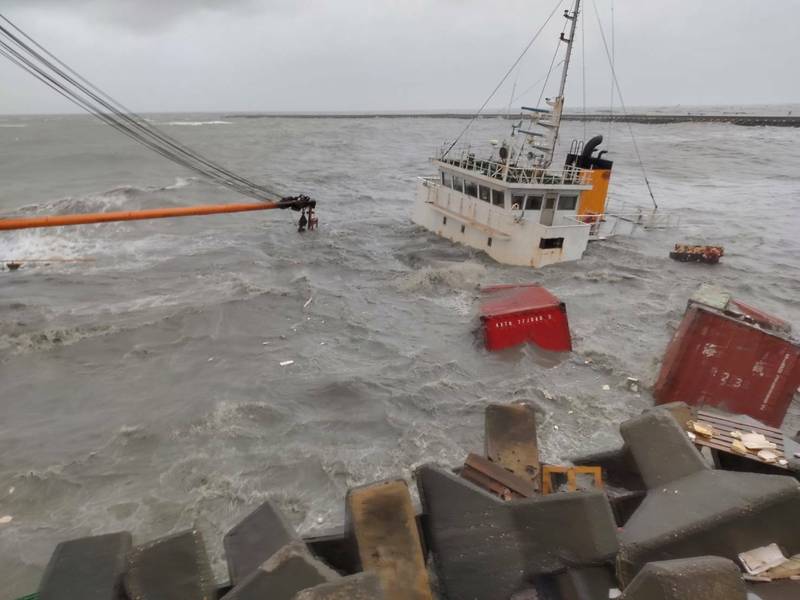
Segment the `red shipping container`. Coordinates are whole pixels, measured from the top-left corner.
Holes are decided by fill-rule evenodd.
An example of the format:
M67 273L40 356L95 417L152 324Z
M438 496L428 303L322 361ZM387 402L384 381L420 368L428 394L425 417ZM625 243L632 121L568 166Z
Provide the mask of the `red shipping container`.
M572 350L571 339L565 304L545 289L537 285L505 285L483 288L482 292L488 297L481 303L480 314L487 350L495 351L529 342L534 343L545 350L568 352Z
M653 392L658 404L680 401L696 406L713 406L731 413L748 415L769 426L780 427L800 383L800 345L788 336L789 327L787 323L733 299L722 291L705 286L691 301L680 326L668 348Z

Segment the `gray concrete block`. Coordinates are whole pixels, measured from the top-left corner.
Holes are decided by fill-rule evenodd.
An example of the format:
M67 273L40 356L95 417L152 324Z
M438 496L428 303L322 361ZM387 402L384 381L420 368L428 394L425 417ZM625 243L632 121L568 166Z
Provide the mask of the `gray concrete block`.
M341 577L334 571L312 556L305 545L300 542L292 542L276 552L265 562L238 584L225 596L225 600L292 600L298 592L328 582L336 581Z
M131 534L127 532L109 534L82 538L59 543L54 550L39 586L38 597L42 600L119 600L124 597L122 577L126 569L126 559L132 544Z
M710 470L710 468L671 414L661 410L653 410L622 424L620 431L630 450L646 487L652 489L695 473Z
M124 578L127 595L134 600L207 600L214 597L216 588L202 537L198 530L190 530L185 532L162 538L134 548L128 555L128 570Z
M589 600L608 599L610 590L618 587L613 570L609 565L601 567L573 568L559 574L555 577L559 600Z
M645 499L626 524L620 535L620 552L618 558L618 578L626 586L646 563L698 556L717 556L734 560L739 553L775 542L790 555L800 552L800 485L791 477L712 470L696 462L689 451L696 453L693 447L683 448L689 441L672 417L654 412L645 415L623 425L622 431L650 487Z
M378 577L374 572L365 572L342 578L337 581L323 584L301 591L295 596L294 600L384 600L385 596Z
M625 590L622 599L628 600L747 600L747 594L740 570L732 561L720 557L705 556L688 559L673 560L651 563L645 566Z
M432 552L439 583L448 599L507 600L514 594L528 588L536 576L556 573L570 567L595 566L612 561L617 551L616 528L608 501L602 492L596 490L552 495L506 502L446 470L435 466L426 465L415 471L424 511L428 514L426 529L429 547Z
M795 600L800 598L800 581L794 580L779 580L771 582L748 582L745 584L748 592L747 600Z
M223 540L231 583L235 586L256 569L282 547L297 539L296 531L285 519L280 511L269 499L235 526L226 534Z

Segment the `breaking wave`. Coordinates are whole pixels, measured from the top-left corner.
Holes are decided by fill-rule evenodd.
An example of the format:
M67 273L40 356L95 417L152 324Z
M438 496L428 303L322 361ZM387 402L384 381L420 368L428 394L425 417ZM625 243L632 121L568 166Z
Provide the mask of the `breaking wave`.
M164 123L165 125L176 126L193 126L216 125L228 125L233 124L229 121L215 120L210 121L173 121Z
M460 263L443 263L433 266L420 268L416 271L402 276L396 280L397 288L405 292L426 291L441 287L464 291L471 290L477 290L486 275L487 268L479 263L471 262L464 262Z

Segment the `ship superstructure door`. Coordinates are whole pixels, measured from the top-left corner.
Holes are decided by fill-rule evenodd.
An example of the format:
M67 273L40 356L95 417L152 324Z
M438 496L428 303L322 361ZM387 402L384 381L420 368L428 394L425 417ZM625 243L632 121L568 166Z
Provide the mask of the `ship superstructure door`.
M556 208L557 194L547 194L544 199L541 212L540 224L550 227L553 223Z

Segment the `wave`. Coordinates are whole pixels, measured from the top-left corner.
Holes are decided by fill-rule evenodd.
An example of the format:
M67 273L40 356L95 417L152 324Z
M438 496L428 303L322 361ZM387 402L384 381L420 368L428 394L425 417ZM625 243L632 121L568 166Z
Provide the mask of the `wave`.
M424 267L416 271L402 276L396 280L397 288L407 292L430 290L440 287L446 287L456 290L466 291L471 290L477 290L484 278L487 270L484 265L474 262L463 262L459 263L442 263L436 266Z
M28 126L25 124L4 123L3 123L0 123L0 128L24 128Z
M164 123L164 125L175 126L193 126L216 125L229 125L233 122L218 120L213 120L211 121L173 121Z

